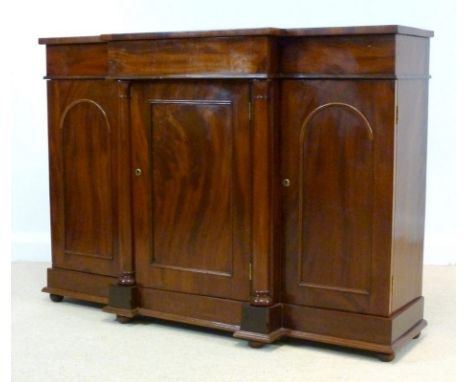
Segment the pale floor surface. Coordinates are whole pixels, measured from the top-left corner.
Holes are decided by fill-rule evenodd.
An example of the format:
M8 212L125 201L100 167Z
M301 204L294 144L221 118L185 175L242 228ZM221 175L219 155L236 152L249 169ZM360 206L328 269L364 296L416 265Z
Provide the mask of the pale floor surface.
M61 303L52 303L46 294L40 292L46 281L47 263L13 263L12 269L12 377L14 382L58 381L62 382L167 381L289 381L393 381L401 382L436 381L450 382L455 380L455 266L426 266L424 270L424 294L426 298L425 317L429 323L419 339L413 341L400 352L392 363L383 363L369 355L298 341L288 340L259 349L250 349L244 341L233 338L230 334L144 318L123 326L114 320L114 316L101 311L97 305L67 300Z

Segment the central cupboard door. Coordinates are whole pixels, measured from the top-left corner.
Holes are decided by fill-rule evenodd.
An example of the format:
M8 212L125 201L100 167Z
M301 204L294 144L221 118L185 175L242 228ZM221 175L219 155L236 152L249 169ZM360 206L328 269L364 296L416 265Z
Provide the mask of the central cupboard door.
M248 301L250 288L249 273L251 204L250 193L249 89L248 83L207 81L172 81L168 80L155 83L142 83L134 85L131 93L133 186L135 255L137 283L144 287Z
M282 82L281 130L283 190L282 195L284 266L283 283L284 303L381 315L389 314L390 265L392 228L393 150L394 128L394 82L390 80L311 80L307 81L291 80Z

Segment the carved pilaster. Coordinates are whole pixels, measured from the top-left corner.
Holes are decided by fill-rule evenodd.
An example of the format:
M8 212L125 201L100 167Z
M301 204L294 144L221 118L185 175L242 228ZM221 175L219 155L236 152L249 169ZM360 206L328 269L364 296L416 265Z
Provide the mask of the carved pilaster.
M118 281L118 285L123 286L130 286L135 285L134 266L134 262L132 246L131 225L131 196L130 187L132 179L132 175L129 164L131 160L129 147L130 133L129 108L130 96L130 83L127 81L116 81L118 120L118 126L119 136L117 149L118 157L118 188L117 195L120 200L119 205L120 206L118 223L119 229L119 268L120 273Z
M253 170L252 183L253 199L252 216L253 224L252 228L253 234L252 257L252 286L250 303L255 306L268 306L277 301L277 295L274 283L274 266L277 256L277 247L275 243L275 223L278 210L276 201L277 197L276 187L277 179L277 158L275 152L276 140L276 130L274 125L276 105L276 83L272 80L253 80L251 90L252 115L251 119L253 154L252 162Z
M130 191L131 179L131 173L129 165L130 161L130 151L128 142L130 141L130 122L129 117L130 109L130 82L120 80L115 82L114 96L116 101L118 137L117 148L117 179L118 185L117 196L119 200L118 227L119 232L118 236L119 260L119 275L116 284L109 286L109 300L108 305L103 308L105 312L115 313L119 317L131 318L137 314L138 299L135 275L134 259L132 247L131 222L131 195Z

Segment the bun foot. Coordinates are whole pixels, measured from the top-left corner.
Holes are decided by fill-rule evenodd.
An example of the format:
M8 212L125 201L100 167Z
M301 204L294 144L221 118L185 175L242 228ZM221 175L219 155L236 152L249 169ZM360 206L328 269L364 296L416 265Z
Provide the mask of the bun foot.
M266 344L261 342L255 341L248 341L249 346L252 348L261 348Z
M124 316L120 315L117 315L116 318L119 323L124 324L128 323L133 320L129 317Z
M380 353L376 356L381 360L379 361L385 362L389 362L393 361L395 357L395 353L389 353L391 354L384 353Z
M421 332L419 333L415 336L414 335L413 339L417 339L421 336Z
M54 294L49 294L49 299L50 297L51 301L56 302L61 302L64 298L65 297L60 295Z

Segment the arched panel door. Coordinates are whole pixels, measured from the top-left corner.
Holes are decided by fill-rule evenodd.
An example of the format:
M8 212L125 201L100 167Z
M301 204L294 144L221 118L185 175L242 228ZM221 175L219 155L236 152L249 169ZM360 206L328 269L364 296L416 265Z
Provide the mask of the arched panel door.
M116 120L116 105L112 97L113 85L104 81L50 81L49 86L49 96L50 118L49 129L51 200L52 246L54 267L105 275L117 275L120 249L118 227L121 211L118 193L123 191L118 185L117 173L118 165L117 147L118 127Z
M385 196L380 194L379 172L383 170L379 165L382 154L379 146L387 128L375 119L379 104L363 104L360 97L361 92L374 92L379 97L378 86L371 83L352 81L323 81L295 82L291 81L284 84L283 94L292 94L283 101L282 143L283 147L283 177L289 180L289 186L283 188L284 260L285 267L284 282L284 299L288 303L360 312L383 312L386 298L375 288L376 266L389 260L389 252L383 252L379 224L386 222L385 209L392 206L385 203ZM388 276L382 273L383 280Z

